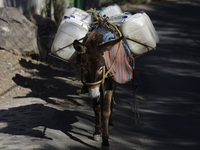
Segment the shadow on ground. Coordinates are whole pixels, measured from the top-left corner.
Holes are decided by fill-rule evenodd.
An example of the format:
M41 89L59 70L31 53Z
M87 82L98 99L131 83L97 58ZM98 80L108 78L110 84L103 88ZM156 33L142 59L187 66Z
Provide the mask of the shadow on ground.
M14 135L21 135L40 138L49 140L53 140L53 137L48 137L45 133L48 129L52 129L60 131L66 135L72 140L77 142L89 148L95 149L97 148L85 142L78 137L79 133L72 130L72 124L80 121L80 119L87 120L93 124L94 118L86 114L79 111L73 110L76 107L85 105L89 105L87 101L84 97L80 99L76 92L81 86L80 82L76 81L68 82L70 80L78 79L79 75L76 66L72 66L71 64L49 57L46 63L34 63L31 61L26 61L25 59L21 59L19 63L26 71L30 72L31 76L25 76L17 74L13 77L13 81L19 86L30 89L30 92L23 96L19 96L13 98L16 99L38 98L43 100L45 105L41 104L34 104L18 107L11 108L7 110L0 110L0 122L4 122L7 124L5 128L1 128L0 131L2 133ZM91 136L85 135L81 135L91 140L92 138L92 133ZM76 99L78 99L78 103ZM74 105L71 107L69 106Z
M199 51L200 47L200 29L199 31L200 22L198 14L200 13L200 1L182 1L169 3L166 5L154 5L155 11L148 12L153 20L160 37L160 43L157 48L157 50L144 55L136 59L136 75L139 86L137 97L141 115L140 124L140 128L142 136L141 141L144 149L153 150L168 149L183 150L196 150L200 148L199 139L200 141L200 97L199 93L200 75L199 71L200 69L200 55Z
M45 106L42 104L31 104L33 105L28 105L24 106L11 108L7 110L0 110L0 122L6 123L5 127L0 129L0 133L2 133L14 135L21 135L33 137L37 137L41 139L54 140L55 137L49 137L47 133L47 136L46 133L49 129L53 129L59 131L60 131L65 134L70 138L73 140L78 142L88 147L89 148L96 148L85 142L75 136L72 135L72 133L76 134L80 134L73 131L72 130L72 124L77 122L80 121L76 118L80 117L85 119L91 121L91 117L84 114L80 112L74 111L64 110L66 111L60 111L56 109L49 107ZM92 137L85 135L86 137L91 139ZM65 142L69 142L71 141L67 141Z
M72 98L67 95L77 95L76 91L81 87L80 84L72 84L68 81L78 78L78 72L76 67L72 67L69 63L59 61L50 57L48 63L49 64L37 64L33 63L30 61L27 62L25 59L21 59L19 63L20 63L22 67L26 68L26 70L29 70L32 75L32 76L28 77L17 74L16 75L13 79L13 80L16 84L25 88L29 88L31 91L25 96L19 96L15 98L21 98L34 97L39 98L49 103L53 104L57 104L54 98L64 99L68 100L72 102L76 105L80 105Z

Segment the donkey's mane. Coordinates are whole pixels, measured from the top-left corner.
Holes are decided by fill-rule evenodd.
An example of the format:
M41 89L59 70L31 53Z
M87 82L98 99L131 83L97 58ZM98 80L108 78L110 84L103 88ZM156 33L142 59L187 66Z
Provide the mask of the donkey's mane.
M92 45L90 46L96 47L102 43L103 41L103 34L102 33L97 31L94 31L90 33L87 37L85 41L85 45L87 46Z

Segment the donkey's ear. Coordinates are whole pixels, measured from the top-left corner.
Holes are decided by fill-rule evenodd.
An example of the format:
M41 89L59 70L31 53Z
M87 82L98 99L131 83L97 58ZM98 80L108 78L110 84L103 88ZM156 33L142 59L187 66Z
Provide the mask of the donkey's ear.
M73 44L74 49L79 53L77 54L82 54L86 52L87 49L85 45L77 40L76 39L73 43Z
M123 37L122 37L118 38L118 39L107 42L104 44L98 46L102 52L109 51L112 47L123 39Z

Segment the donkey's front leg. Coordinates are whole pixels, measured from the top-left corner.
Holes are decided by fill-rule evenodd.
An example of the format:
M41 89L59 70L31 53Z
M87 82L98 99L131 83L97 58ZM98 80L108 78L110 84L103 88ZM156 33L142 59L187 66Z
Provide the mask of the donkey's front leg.
M100 141L101 139L101 105L99 101L98 103L94 103L93 105L93 109L95 114L95 131L93 135L95 141Z
M106 91L104 96L103 103L103 113L102 111L103 119L103 128L102 145L109 146L108 137L109 139L109 120L111 113L111 106L112 94L112 90L107 90L109 91Z

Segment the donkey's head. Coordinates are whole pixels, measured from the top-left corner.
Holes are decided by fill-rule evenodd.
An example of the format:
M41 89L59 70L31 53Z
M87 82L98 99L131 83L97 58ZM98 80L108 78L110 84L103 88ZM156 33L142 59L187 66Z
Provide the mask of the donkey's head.
M81 54L80 61L80 68L82 79L84 79L84 84L86 84L88 86L89 92L88 91L89 97L90 99L96 102L98 102L100 97L100 87L103 76L104 67L105 65L105 61L103 55L104 52L110 50L115 44L119 42L122 38L108 42L104 44L102 44L103 40L103 35L99 32L98 32L95 31L91 33L86 40L82 43L76 40L74 41L73 45L78 54Z

